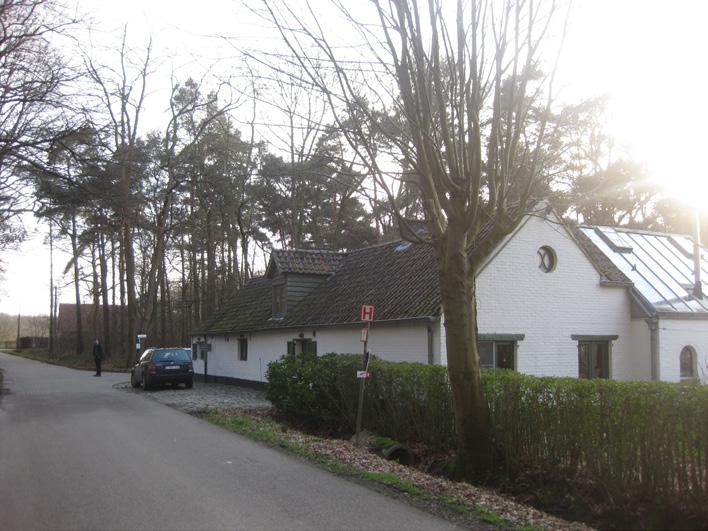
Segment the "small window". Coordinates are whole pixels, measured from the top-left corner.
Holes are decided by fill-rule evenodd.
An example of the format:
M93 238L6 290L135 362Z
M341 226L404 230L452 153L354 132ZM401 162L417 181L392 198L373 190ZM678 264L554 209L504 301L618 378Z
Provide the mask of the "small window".
M275 318L282 318L285 314L286 291L286 287L284 283L277 285L273 285L273 295L272 316Z
M538 249L539 267L543 272L548 273L552 272L556 268L557 262L557 257L555 251L551 247L547 246L543 246Z
M316 357L317 353L317 342L313 340L307 340L305 341L304 341L302 346L303 352L315 355Z
M317 342L308 338L304 339L302 338L298 338L287 342L287 354L301 354L306 353L310 354L317 355Z
M239 352L239 361L248 361L248 341L246 337L239 337L239 344L238 348Z
M578 345L579 373L579 377L587 379L601 378L605 379L609 378L609 357L610 345L609 341L579 341Z
M515 364L516 342L512 341L480 341L479 346L480 366L484 368L492 368L515 369Z
M682 380L693 379L696 377L696 352L691 346L685 346L680 353L680 375Z
M192 359L196 361L198 356L197 352L198 350L198 346L195 342L195 344L192 344Z

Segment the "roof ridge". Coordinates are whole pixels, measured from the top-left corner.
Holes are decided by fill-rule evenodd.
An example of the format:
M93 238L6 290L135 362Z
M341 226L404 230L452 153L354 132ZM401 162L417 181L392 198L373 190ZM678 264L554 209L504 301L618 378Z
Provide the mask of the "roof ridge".
M379 243L364 247L350 251L348 253L355 253L375 248L383 247L388 245L399 244L402 242L407 242L415 244L419 242L411 242L402 238L398 239Z
M634 232L640 234L671 237L674 236L686 237L692 240L694 238L690 235L676 232L676 233L661 231L655 231L647 229L641 229L623 226L603 225L583 224L576 225L579 227L592 229L601 228L608 228L623 232Z
M272 249L271 252L293 252L316 253L327 253L332 254L345 255L349 253L345 251L334 251L326 249L301 249L295 248L297 249Z

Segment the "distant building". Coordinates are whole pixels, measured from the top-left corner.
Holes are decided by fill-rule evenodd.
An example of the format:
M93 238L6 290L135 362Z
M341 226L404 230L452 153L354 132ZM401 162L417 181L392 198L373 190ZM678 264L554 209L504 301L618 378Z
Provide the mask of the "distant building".
M75 341L78 327L77 320L77 308L76 304L64 303L59 303L56 331L57 337L63 345L68 345L71 341ZM97 310L93 304L80 304L82 328L83 337L92 340L97 336L102 336L103 332L103 307L99 306ZM109 305L110 318L111 322L111 338L116 337L120 332L120 306L116 305Z
M17 344L15 348L21 349L42 348L48 348L48 337L23 336L18 339Z

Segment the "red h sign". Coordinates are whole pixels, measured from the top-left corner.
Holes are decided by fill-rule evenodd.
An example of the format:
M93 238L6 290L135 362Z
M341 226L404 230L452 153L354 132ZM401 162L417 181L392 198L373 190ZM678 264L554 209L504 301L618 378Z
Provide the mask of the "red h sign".
M360 321L366 321L370 322L374 320L375 310L373 305L362 305L360 315Z

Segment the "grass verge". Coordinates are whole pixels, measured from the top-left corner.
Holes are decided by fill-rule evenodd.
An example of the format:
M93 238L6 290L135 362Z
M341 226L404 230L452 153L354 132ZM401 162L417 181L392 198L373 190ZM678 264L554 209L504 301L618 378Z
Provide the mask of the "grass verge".
M47 349L24 349L20 351L10 350L2 350L4 353L37 361L76 369L89 370L95 370L94 362L90 352L78 357L75 353L63 354L56 354L50 355ZM103 358L102 371L115 372L126 372L127 370L123 365L115 367L113 358Z
M371 470L363 466L356 466L330 455L317 450L326 439L298 432L270 417L241 410L230 410L212 410L195 414L200 418L231 431L248 437L252 439L286 451L321 466L332 473L357 479L396 496L407 499L418 507L470 528L479 529L532 530L537 528L529 525L519 526L504 519L492 509L479 505L472 505L468 502L455 496L443 495L429 490L391 472Z

